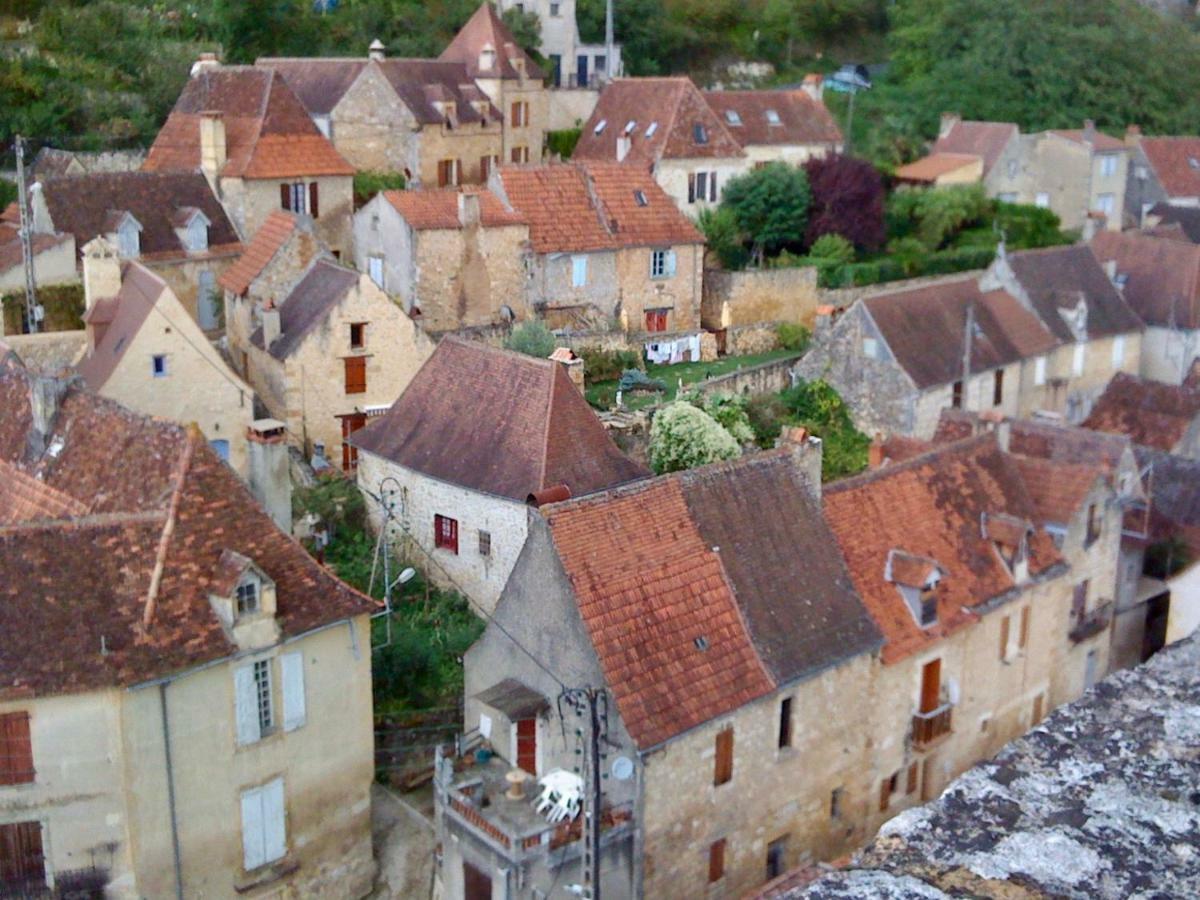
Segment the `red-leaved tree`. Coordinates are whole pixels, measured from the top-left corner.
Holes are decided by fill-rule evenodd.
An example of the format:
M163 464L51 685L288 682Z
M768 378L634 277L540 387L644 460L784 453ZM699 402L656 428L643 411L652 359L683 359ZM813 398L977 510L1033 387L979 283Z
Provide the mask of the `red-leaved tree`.
M882 247L886 237L884 214L884 187L880 173L867 161L840 155L811 159L803 165L810 183L811 195L806 240L808 246L824 234L839 234L861 250L873 251Z

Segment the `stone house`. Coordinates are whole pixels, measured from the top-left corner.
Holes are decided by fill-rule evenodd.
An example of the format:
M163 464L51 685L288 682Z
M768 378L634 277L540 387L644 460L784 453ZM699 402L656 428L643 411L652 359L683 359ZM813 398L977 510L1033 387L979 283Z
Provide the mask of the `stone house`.
M842 395L859 427L868 431L928 438L934 434L942 408L949 407L1014 415L1030 404L1022 396L1029 378L1026 370L1057 347L1057 340L1034 314L1001 288L983 292L976 278L961 277L916 287L864 297L842 315L795 367L795 373L806 380L825 379ZM964 363L970 316L970 367L964 380Z
M386 525L403 558L418 559L433 580L459 591L489 616L527 537L527 501L548 491L555 496L581 496L644 476L647 472L619 451L562 365L446 336L390 408L351 437L358 454L357 480L376 531Z
M1200 354L1200 245L1177 239L1133 232L1101 232L1090 242L1091 249L1118 287L1124 299L1145 324L1142 340L1140 375L1171 384L1181 383Z
M560 699L565 686L599 686L607 703L605 781L602 883L607 897L738 897L799 861L832 858L860 842L869 785L862 764L871 704L838 705L868 685L879 634L856 595L819 508L820 441L802 436L783 449L636 483L528 511L529 535L488 628L464 659L467 734L486 733L501 762L467 768L437 788L442 888L446 897L547 896L551 885L581 881L572 828L558 829L528 806L499 799L494 775L516 766L534 777L579 766L580 722ZM464 791L490 798L490 804L464 803ZM492 894L472 892L479 881L490 882ZM766 506L781 514L763 518Z
M37 153L29 167L30 181L36 181L55 176L116 172L130 172L140 170L146 155L144 150L113 150L89 152L85 151L72 151L43 146Z
M725 122L688 77L618 78L604 87L572 155L572 161L628 163L650 171L655 180L680 209L691 215L718 203L726 182L750 169L750 159Z
M400 300L405 310L430 333L496 324L528 317L529 227L523 216L506 207L497 196L487 191L444 189L381 192L354 215L355 263L358 269L368 273L378 286Z
M706 91L703 98L724 122L729 132L741 145L751 166L757 167L776 161L799 165L812 158L841 152L843 145L842 133L823 102L819 81L811 81L799 90Z
M620 76L623 72L620 42L612 45L611 69L608 50L604 44L587 44L581 41L577 23L575 0L497 0L500 13L513 8L537 14L540 26L540 43L539 52L547 61L546 79L552 88L598 88L610 78Z
M377 604L340 583L277 527L194 430L136 414L75 385L36 377L10 356L0 366L0 554L0 653L6 661L0 700L0 860L0 889L21 896L76 893L117 898L231 896L273 890L297 897L361 898L373 887L370 792L374 772L369 617Z
M553 328L574 327L596 322L634 334L696 332L700 326L704 239L691 221L679 211L646 170L640 166L589 162L529 167L503 167L494 174L489 187L528 222L533 258L528 298L533 310Z
M224 326L217 280L242 249L238 233L206 179L199 173L118 172L48 177L34 184L30 192L34 232L40 235L71 235L75 252L82 256L83 247L98 236L114 246L122 259L135 260L166 281L189 315L206 333L218 334Z
M1200 137L1176 136L1144 137L1137 128L1132 126L1126 131L1125 141L1130 153L1127 181L1128 198L1126 224L1139 228L1147 223L1147 214L1157 204L1164 203L1174 206L1192 208L1200 206Z
M242 237L254 236L272 210L283 209L312 217L317 234L336 254L349 257L354 170L316 126L281 74L268 69L245 66L221 66L210 54L196 63L175 105L151 147L142 171L156 172L203 172Z
M73 283L78 280L74 236L69 234L34 234L31 241L34 274L37 286ZM23 293L26 284L22 243L17 229L0 222L0 296L12 293ZM0 315L0 334L3 330L3 317Z
M1200 459L1200 360L1192 364L1191 372L1181 385L1165 384L1122 373L1115 374L1096 402L1082 427L1128 436L1134 444L1189 458Z
M400 395L432 352L434 346L408 315L366 275L318 256L281 300L238 304L238 313L245 321L236 334L247 333L245 343L231 343L231 352L247 366L246 376L270 416L286 425L290 440L310 456L320 443L328 459L349 472L356 466L357 454L346 438L365 424L370 416L380 414Z
M245 478L248 470L246 432L254 417L254 390L230 369L227 363L188 314L166 281L137 261L122 261L114 247L99 237L84 247L85 324L88 347L76 367L89 388L138 412L198 427L218 455Z

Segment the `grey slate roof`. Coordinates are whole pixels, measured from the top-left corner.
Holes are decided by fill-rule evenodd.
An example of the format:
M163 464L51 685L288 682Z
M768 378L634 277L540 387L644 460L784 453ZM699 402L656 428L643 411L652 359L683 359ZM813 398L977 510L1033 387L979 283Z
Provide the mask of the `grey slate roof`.
M260 325L251 336L251 342L260 349L267 349L274 358L283 360L297 348L310 330L318 324L358 281L359 273L323 259L314 263L279 306L280 318L280 333L269 348L264 348L263 331Z

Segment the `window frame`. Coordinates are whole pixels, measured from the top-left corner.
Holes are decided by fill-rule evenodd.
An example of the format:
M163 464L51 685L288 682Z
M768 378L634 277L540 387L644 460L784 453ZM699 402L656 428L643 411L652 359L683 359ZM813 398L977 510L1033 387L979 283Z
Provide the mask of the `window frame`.
M571 261L571 287L578 288L586 287L587 283L588 258L586 254L575 254L570 257Z
M479 529L477 535L477 548L480 556L490 558L491 556L491 536L490 531Z
M243 578L235 588L235 611L238 618L249 615L257 615L261 610L261 593L257 580L252 578ZM247 596L243 595L244 590Z
M29 710L14 710L0 715L0 786L10 786L35 783L36 779L32 742L32 718Z
M457 556L459 552L458 538L459 530L457 519L437 513L434 517L434 543L435 549L445 549Z
M714 739L714 763L713 784L715 788L732 782L734 765L734 729L732 725L726 725L717 732Z
M777 749L783 750L793 747L794 727L794 698L791 694L780 699L777 742Z
M276 730L276 721L274 695L274 679L272 669L271 658L257 660L251 663L254 688L254 698L258 721L260 740L273 734Z
M349 333L350 348L354 350L363 349L366 347L366 338L367 322L351 322L349 325L350 335Z
M1004 369L995 369L993 379L993 406L996 407L1003 405Z
M367 393L367 357L362 355L344 357L344 391L346 395L358 395Z
M169 374L168 369L167 354L152 354L151 361L151 369L152 377L157 378L161 378L165 377Z

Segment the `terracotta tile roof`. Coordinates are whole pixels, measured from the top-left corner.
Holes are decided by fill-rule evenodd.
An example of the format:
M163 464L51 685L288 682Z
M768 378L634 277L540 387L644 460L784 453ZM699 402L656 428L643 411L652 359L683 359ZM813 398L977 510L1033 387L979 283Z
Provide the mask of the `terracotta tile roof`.
M1091 143L1096 152L1105 152L1122 151L1126 149L1125 143L1121 140L1099 131L1092 130ZM1087 144L1087 132L1081 129L1073 130L1051 130L1050 133L1076 143Z
M1037 519L1041 524L1068 525L1079 510L1084 500L1099 480L1107 478L1103 466L1062 462L1029 456L1013 455L1014 461L1037 511Z
M67 389L52 425L51 444L58 451L34 456L28 447L29 385L25 371L10 361L0 367L0 460L87 508L84 516L68 509L69 517L30 520L0 525L0 667L4 691L50 695L137 684L231 656L236 651L211 609L208 594L219 581L221 555L231 549L254 561L277 585L278 621L285 639L376 609L375 604L335 579L290 538L279 531L233 472L205 444L199 433L138 415L76 387ZM163 569L148 627L143 625L152 573L161 558ZM12 491L13 479L1 479L0 497Z
M745 156L741 146L689 78L685 77L615 79L604 87L592 115L583 126L581 135L571 159L617 162L617 138L627 136L632 140L625 162L650 165L661 159L694 158L733 158ZM703 127L706 141L702 143L696 141L698 125ZM626 135L626 126L634 122L634 128ZM597 135L596 129L601 122L606 123Z
M200 128L201 112L221 112L225 130L227 159L220 172L221 176L264 179L327 175L353 175L354 170L317 128L307 112L280 74L271 69L240 66L221 67L196 73L187 82L170 115L154 141L143 167L144 171L194 171L200 167Z
M1133 446L1127 437L1099 432L1085 428L1038 422L1033 420L1020 419L1009 421L1009 449L1011 453L1047 459L1058 462L1100 466L1110 475L1116 472L1125 454ZM948 418L944 410L943 423Z
M20 239L14 234L13 239L4 240L3 229L0 229L0 273L5 273L15 268L23 266L23 251ZM38 271L36 257L69 242L73 237L68 234L34 234L31 239L32 251L35 258L34 272Z
M1086 244L1015 252L1007 255L1007 260L1036 312L1048 329L1063 342L1074 343L1074 335L1062 313L1073 310L1081 299L1087 304L1086 328L1088 339L1142 331L1143 323L1122 297Z
M262 272L295 231L298 222L294 213L276 209L264 221L241 255L218 279L219 286L240 296L244 294L252 283Z
M1160 221L1159 227L1148 232L1154 234L1161 232L1176 239L1184 239L1196 244L1200 244L1200 208L1176 206L1166 202L1161 202L1154 205L1149 211L1148 216L1157 217Z
M26 521L64 518L83 515L89 510L86 504L63 492L40 481L11 462L0 459L0 527Z
M976 164L982 161L982 156L958 153L936 152L896 169L895 177L902 180L933 183L941 176Z
M925 454L825 486L825 514L841 548L855 586L884 636L883 661L890 664L917 652L978 618L973 608L1011 593L1017 585L980 525L989 517L1006 516L1033 522L1038 516L1013 460L1001 451L993 435L985 435L937 447ZM888 557L894 551L931 560L945 573L936 586L937 624L922 629L896 585L886 580ZM1048 534L1036 529L1030 539L1030 573L1043 574L1061 561Z
M1083 426L1097 431L1126 435L1136 444L1170 452L1176 449L1200 419L1200 385L1193 384L1173 385L1145 379L1125 373L1118 373L1113 376L1102 395L1096 401Z
M260 57L255 62L255 66L278 71L310 115L329 115L369 63L365 58L294 58Z
M544 76L543 72L528 54L521 48L492 3L485 0L461 28L439 57L440 61L453 61L465 65L471 78L490 78L515 79L520 76L513 63L513 58L523 59L525 72L530 79L541 80ZM481 67L481 55L486 47L495 50L494 64L488 68Z
M414 230L456 230L462 227L459 215L459 193L471 194L479 198L481 224L485 227L499 227L525 224L525 217L517 211L507 209L502 201L489 190L444 188L395 191L385 191L384 196Z
M352 445L425 475L473 490L524 502L531 493L565 483L575 497L644 476L645 470L620 452L561 365L455 338L445 337L391 408L352 436Z
M274 359L284 360L300 346L309 332L325 319L331 311L359 281L361 273L322 258L314 261L303 276L279 304L280 332L269 347L264 347L263 329L260 325L251 335L250 340L254 346L267 350Z
M91 327L103 325L94 350L80 361L76 368L87 384L93 391L100 391L114 372L153 308L167 287L163 279L139 263L131 262L122 267L121 288L115 298L106 298L91 309L85 319Z
M1147 480L1151 491L1150 518L1149 522L1150 540L1159 541L1175 537L1182 539L1193 555L1193 561L1200 560L1200 460L1194 460L1146 447L1136 447L1137 464L1143 469L1149 468L1150 473Z
M909 375L919 389L951 383L961 379L968 304L974 304L976 327L972 341L971 372L982 372L1048 351L1056 345L1054 338L1016 299L1001 291L981 293L975 278L962 278L869 297L862 301L898 363Z
M983 158L985 176L989 173L1009 141L1018 135L1019 131L1017 125L1011 123L972 121L960 121L955 123L945 136L940 137L933 145L933 152L975 155Z
M1121 292L1128 304L1146 324L1189 329L1200 328L1200 245L1132 232L1121 233L1102 230L1096 234L1090 245L1093 252L1101 263L1115 262L1118 282L1125 280Z
M750 145L834 145L842 143L842 136L832 116L823 103L815 100L802 90L761 90L757 91L706 91L703 96L727 127L730 134L744 147ZM767 114L775 112L774 122Z
M1139 145L1162 188L1169 198L1183 198L1200 197L1200 137L1144 137L1139 140Z
M109 224L126 211L141 224L140 249L143 258L174 259L189 256L177 233L172 218L180 208L191 207L200 210L209 220L209 253L232 253L241 251L238 234L204 176L198 173L118 172L47 178L41 182L43 194L55 231L74 235L77 253L93 238L110 232Z
M563 163L538 166L503 166L496 170L509 203L529 222L532 247L538 253L599 251L638 246L665 246L703 243L703 236L655 181L649 171L640 167L610 163ZM639 203L638 194L646 203Z

